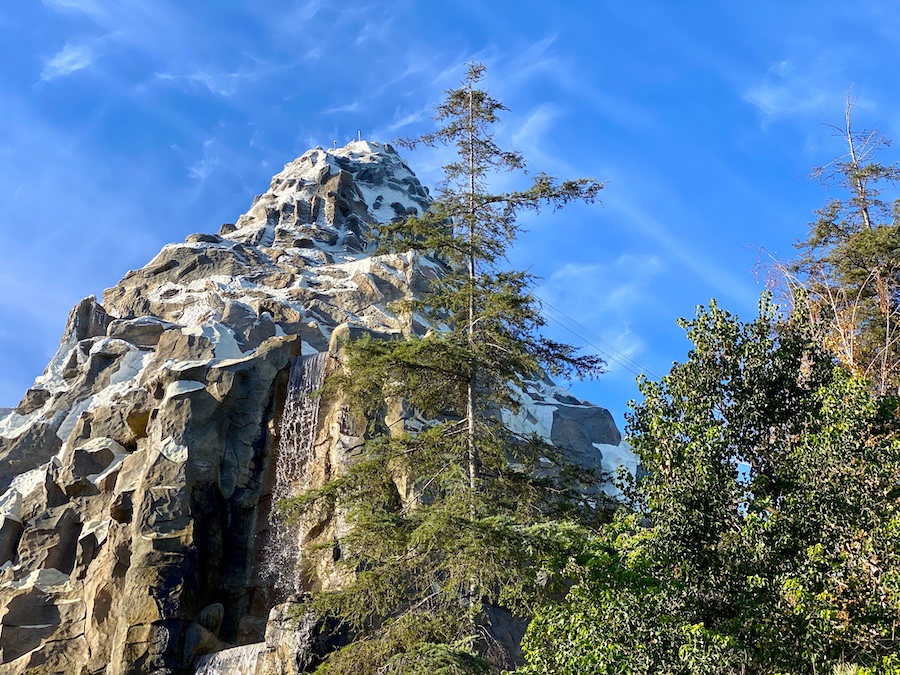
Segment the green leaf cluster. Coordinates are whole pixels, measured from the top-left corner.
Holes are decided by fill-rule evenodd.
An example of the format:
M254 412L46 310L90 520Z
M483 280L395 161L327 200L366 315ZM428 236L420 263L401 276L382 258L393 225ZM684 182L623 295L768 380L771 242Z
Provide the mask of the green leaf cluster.
M589 554L574 567L578 580L563 602L539 610L524 641L528 674L699 673L827 673L852 666L874 673L895 672L900 616L900 554L895 550L900 517L900 423L897 398L873 395L869 383L836 366L810 333L805 317L779 318L765 298L758 319L746 324L714 305L699 309L696 318L682 323L694 345L685 363L677 363L660 382L641 381L645 401L634 406L629 425L631 441L649 474L632 489L634 512L623 512L592 542Z

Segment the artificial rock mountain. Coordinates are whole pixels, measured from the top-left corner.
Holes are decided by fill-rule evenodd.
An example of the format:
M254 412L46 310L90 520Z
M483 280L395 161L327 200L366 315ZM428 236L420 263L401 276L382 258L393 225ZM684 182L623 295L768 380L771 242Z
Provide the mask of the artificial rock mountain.
M262 673L302 672L309 628L285 621L271 577L264 572L271 547L270 508L278 471L280 438L292 360L323 353L325 368L333 368L342 342L365 330L388 336L425 329L391 312L389 304L425 288L441 267L418 255L374 255L378 225L428 208L429 194L391 146L361 141L339 149L313 149L285 167L247 213L215 234L193 234L182 243L168 245L149 263L104 292L101 304L91 296L73 308L57 353L14 410L0 410L0 673L192 673L204 654L236 645L257 645L239 653ZM523 407L515 414L503 412L505 421L523 432L538 432L582 465L612 469L635 462L607 411L579 400L544 379L522 391ZM362 431L342 401L325 397L312 424L311 453L303 466L305 485L321 482L346 465ZM336 523L324 523L314 536L339 536ZM336 581L324 574L310 583L325 586ZM229 672L227 664L203 672Z

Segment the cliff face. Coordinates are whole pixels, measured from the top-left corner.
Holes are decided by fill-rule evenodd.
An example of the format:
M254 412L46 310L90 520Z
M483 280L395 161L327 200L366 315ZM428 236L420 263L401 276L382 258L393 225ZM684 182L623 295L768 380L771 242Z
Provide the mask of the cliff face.
M273 575L263 574L273 555L269 522L272 494L285 490L287 445L278 448L293 359L320 353L320 368L332 368L342 340L363 329L389 335L414 330L389 310L389 302L420 292L440 270L432 261L413 255L372 255L378 225L428 207L429 195L391 146L356 141L341 149L309 151L274 177L270 187L237 222L165 247L145 268L129 273L103 295L102 304L90 297L74 307L57 353L14 411L0 411L0 673L23 673L36 667L50 673L179 673L189 668L197 654L262 641L269 612L278 598ZM576 399L548 381L536 381L521 393L524 408L504 420L521 431L541 433L582 464L612 469L634 461L607 411ZM359 442L353 421L339 400L322 400L307 432L313 438L299 469L308 485L327 478L349 460L349 449ZM323 571L316 584L336 583Z

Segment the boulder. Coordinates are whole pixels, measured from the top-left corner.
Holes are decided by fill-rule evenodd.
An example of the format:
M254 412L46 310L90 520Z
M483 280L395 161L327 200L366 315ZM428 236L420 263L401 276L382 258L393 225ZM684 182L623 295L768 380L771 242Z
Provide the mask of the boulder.
M51 392L45 389L39 388L29 388L26 392L22 400L14 410L19 415L25 416L43 407L52 396Z

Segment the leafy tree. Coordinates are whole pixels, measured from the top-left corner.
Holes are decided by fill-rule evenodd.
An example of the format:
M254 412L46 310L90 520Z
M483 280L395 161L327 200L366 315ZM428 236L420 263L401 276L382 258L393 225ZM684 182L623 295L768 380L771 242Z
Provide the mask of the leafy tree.
M806 290L807 310L823 330L824 341L852 371L870 379L879 391L898 390L900 383L900 231L897 221L899 202L886 200L884 192L900 179L900 168L895 164L883 164L878 157L891 143L877 131L857 131L852 127L851 118L854 105L848 96L844 126L831 126L848 151L827 165L815 168L811 176L826 185L836 187L844 193L816 212L818 217L810 226L807 238L797 244L801 254L786 270L790 279Z
M900 520L900 425L897 398L873 396L867 382L836 366L811 335L804 317L778 318L765 300L759 318L745 324L714 305L699 309L695 320L682 322L694 346L684 363L676 364L660 382L641 381L645 401L635 406L629 421L630 440L649 474L633 488L633 512L624 511L568 567L577 581L563 602L540 609L525 638L526 674L701 673L826 673L850 663L874 672L898 672L893 655L900 646L900 557L895 547Z
M342 515L348 522L337 565L345 580L340 589L315 594L310 605L319 614L338 618L353 631L354 641L328 658L319 670L326 673L468 673L496 671L508 661L488 626L499 605L519 616L530 614L540 599L559 589L546 570L578 540L577 519L597 517L573 482L561 479L572 470L540 439L518 435L502 424L500 409L518 409L526 379L543 378L542 371L588 375L599 372L603 362L541 336L541 310L530 290L534 280L528 273L509 269L504 255L520 231L515 218L521 211L560 206L575 200L593 202L602 186L591 178L561 182L537 173L528 189L493 195L486 186L494 171L523 171L522 156L499 148L491 130L504 106L479 87L485 66L472 62L462 87L448 92L437 109L438 131L406 142L406 146L446 144L457 149L430 211L380 229L382 251L417 251L441 271L426 293L399 306L419 328L402 340L361 339L345 346L345 372L332 379L369 425L364 450L344 475L301 497L292 505L297 514ZM558 460L554 477L541 467L541 457ZM597 480L593 476L571 475L576 480Z

